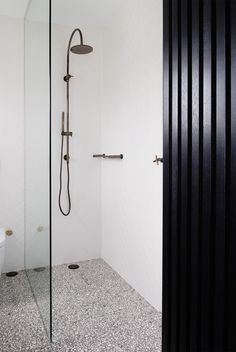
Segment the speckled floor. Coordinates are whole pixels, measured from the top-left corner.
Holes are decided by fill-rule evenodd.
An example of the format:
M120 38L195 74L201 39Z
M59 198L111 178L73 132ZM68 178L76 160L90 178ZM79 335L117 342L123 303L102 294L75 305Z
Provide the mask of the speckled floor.
M33 297L25 272L20 272L18 276L11 278L2 275L0 279L0 352L9 352L31 351L40 352L161 352L161 314L151 306L114 271L103 261L99 259L78 263L81 267L77 270L69 270L66 265L58 266L53 268L53 328L54 344L50 345L38 310ZM48 321L48 298L45 293L48 286L47 282L48 275L47 271L37 273L32 271L29 276L34 287L35 293L38 297L38 305L47 327Z

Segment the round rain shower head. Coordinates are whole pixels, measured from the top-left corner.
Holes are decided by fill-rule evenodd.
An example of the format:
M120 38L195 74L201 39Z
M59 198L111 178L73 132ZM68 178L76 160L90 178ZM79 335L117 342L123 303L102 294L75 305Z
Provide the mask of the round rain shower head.
M72 47L71 50L71 52L75 54L79 54L83 55L84 54L88 54L92 52L93 51L93 47L92 47L88 45L80 44L82 45L77 45Z

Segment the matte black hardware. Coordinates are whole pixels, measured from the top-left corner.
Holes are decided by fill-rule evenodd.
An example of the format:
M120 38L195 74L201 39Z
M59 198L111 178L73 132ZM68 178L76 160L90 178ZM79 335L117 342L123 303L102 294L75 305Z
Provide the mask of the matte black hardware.
M39 268L34 268L34 271L38 273L45 271L46 268L44 267L37 267Z
M95 154L94 153L93 158L102 158L107 159L105 158L114 159L122 159L124 158L123 154L113 155L99 154Z
M18 272L12 271L14 272L10 272L6 273L6 276L9 277L14 277L18 275Z
M76 264L72 264L68 266L69 269L74 270L78 269L79 267L80 266Z

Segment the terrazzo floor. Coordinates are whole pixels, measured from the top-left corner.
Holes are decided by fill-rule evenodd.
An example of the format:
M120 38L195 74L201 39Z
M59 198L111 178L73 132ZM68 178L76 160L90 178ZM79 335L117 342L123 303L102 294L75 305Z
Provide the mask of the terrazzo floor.
M81 266L76 270L69 270L67 265L53 267L53 344L49 344L45 329L48 325L48 274L47 269L41 272L29 271L28 275L40 308L40 314L36 304L25 271L20 272L15 278L9 278L2 274L0 280L0 352L9 352L31 351L38 352L161 352L161 315L149 304L113 270L103 261L99 259L77 263ZM41 318L43 317L44 325Z

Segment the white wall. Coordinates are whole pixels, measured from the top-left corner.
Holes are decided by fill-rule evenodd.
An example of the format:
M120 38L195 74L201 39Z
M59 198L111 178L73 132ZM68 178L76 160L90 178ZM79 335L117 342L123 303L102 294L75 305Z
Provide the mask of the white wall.
M49 265L49 127L49 66L48 59L49 55L48 34L48 23L30 21L28 16L25 26L25 161L25 260L25 264L26 268L35 268ZM41 9L47 17L47 0L41 3Z
M22 19L16 19L0 16L0 41L1 45L0 86L0 186L0 227L10 228L15 232L12 237L7 238L6 249L6 259L4 271L21 270L24 266L24 138L24 86L23 82L24 70L24 28Z
M102 162L102 257L145 298L157 309L161 310L162 264L162 166L157 167L153 162L155 154L162 156L162 2L154 0L129 0L122 5L111 27L104 31L103 53L103 95L101 135L102 145L101 151L108 153L124 153L124 161L106 160Z
M70 143L70 151L71 159L70 163L72 210L70 216L64 217L60 212L58 206L59 176L61 133L61 114L66 108L66 85L63 79L66 73L66 54L69 39L74 27L58 25L53 25L52 40L52 91L53 147L53 264L59 264L72 262L100 257L101 235L100 179L101 177L100 164L96 163L92 157L93 154L99 152L100 148L101 95L101 41L100 32L95 28L88 29L83 27L84 41L94 47L94 52L88 55L70 55L70 72L74 77L70 82L71 107L70 112L70 128L73 133ZM79 36L76 32L72 45L79 42ZM67 211L67 198L63 197L63 208ZM64 175L66 176L65 161L63 161L64 169ZM67 185L65 177L63 185Z

